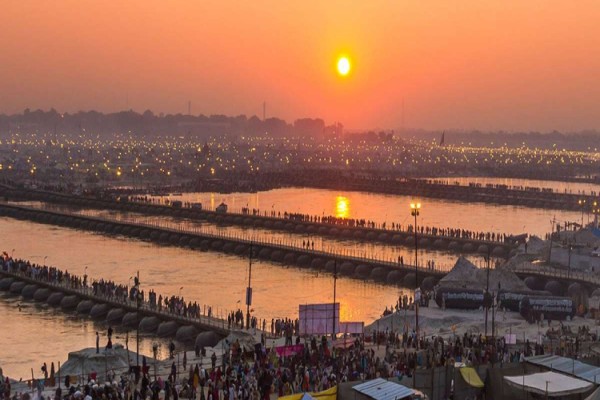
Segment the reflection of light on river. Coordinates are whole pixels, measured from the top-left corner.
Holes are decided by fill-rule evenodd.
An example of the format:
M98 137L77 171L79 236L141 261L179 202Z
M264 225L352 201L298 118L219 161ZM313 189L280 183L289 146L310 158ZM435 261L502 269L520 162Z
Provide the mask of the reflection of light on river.
M336 199L336 211L335 213L337 218L348 218L350 213L349 206L349 201L347 197L343 196L337 196Z

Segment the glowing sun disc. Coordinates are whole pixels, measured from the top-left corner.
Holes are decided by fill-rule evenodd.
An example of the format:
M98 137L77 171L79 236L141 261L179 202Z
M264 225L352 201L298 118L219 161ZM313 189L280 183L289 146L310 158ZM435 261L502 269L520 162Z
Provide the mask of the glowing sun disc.
M343 76L346 76L350 71L351 67L349 59L346 57L342 57L338 60L337 67L338 73Z

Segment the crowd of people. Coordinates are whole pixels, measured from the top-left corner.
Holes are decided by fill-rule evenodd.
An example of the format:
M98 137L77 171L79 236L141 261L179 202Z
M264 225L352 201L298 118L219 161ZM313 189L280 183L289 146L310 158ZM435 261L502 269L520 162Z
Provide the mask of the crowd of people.
M414 331L400 334L388 332L381 333L381 337L376 338L374 333L374 340L384 341L387 345L386 352L386 358L392 371L390 376L406 375L410 376L415 367L422 368L430 368L461 363L470 366L474 366L495 363L508 363L523 362L526 356L543 355L545 351L543 346L538 344L532 344L527 340L525 344L513 345L508 345L504 336L493 339L487 339L481 334L469 334L457 335L445 339L441 336L434 336L430 338L420 338L417 344L416 335Z
M261 214L261 210L256 208L242 207L241 214L246 215L259 216L263 215L297 222L336 225L345 227L389 230L394 231L408 233L414 233L414 226L409 224L378 222L364 219L339 217L335 216L315 215L300 213L282 212L273 210L265 211ZM444 227L446 228L425 226L419 226L418 233L424 235L485 241L498 242L505 243L511 240L511 236L506 234L491 232L486 232ZM143 197L133 197L132 200L139 202L162 203L153 198ZM191 208L194 203L188 202L184 202L182 207Z
M133 285L123 285L110 280L104 279L95 280L89 283L87 274L80 276L71 273L67 270L63 271L51 266L35 264L27 260L14 259L5 252L0 259L0 268L7 272L20 274L29 278L51 284L77 290L87 294L128 305L135 305L139 299L140 306L161 312L188 318L198 318L202 316L213 317L213 310L211 306L202 307L198 302L185 301L182 296L167 296L157 295L155 291L151 290L146 293L140 289L138 278L134 277ZM254 317L254 327L258 328L258 320Z
M385 222L381 223L373 221L362 219L345 218L332 216L322 216L297 213L289 213L285 212L282 218L300 222L319 223L352 227L398 231L406 233L414 233L414 226L410 224L405 225L393 222L391 224L391 230L389 224ZM453 238L500 242L506 242L510 239L510 235L503 234L492 232L482 232L463 229L432 227L428 226L419 226L418 233L424 235L439 236Z
M167 296L163 297L162 294L157 295L155 291L151 289L148 293L148 302L150 309L157 310L160 312L165 312L189 318L200 318L203 312L202 306L196 302L188 301L186 304L184 297L173 295L169 297ZM206 311L208 317L212 316L212 308L208 307Z

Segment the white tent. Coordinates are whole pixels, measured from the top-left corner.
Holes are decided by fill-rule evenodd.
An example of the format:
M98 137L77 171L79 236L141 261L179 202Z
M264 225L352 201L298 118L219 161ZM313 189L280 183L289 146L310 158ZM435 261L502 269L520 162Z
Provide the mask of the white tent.
M593 388L594 384L586 381L554 372L545 372L527 375L515 376L510 376L504 377L505 382L516 389L538 394L552 396L563 396L587 392Z

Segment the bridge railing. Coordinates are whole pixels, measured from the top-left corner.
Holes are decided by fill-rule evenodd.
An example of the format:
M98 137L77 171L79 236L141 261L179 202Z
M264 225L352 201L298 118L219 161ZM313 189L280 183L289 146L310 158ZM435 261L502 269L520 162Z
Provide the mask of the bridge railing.
M321 226L330 228L349 229L360 229L392 234L397 233L412 235L415 231L407 229L401 229L395 225L393 229L387 222L380 223L372 222L372 226L355 225L323 221L298 220L293 218L286 218L284 214L295 214L285 212L280 215L273 215L268 211L264 211L264 214L260 214L260 209L255 213L244 212L243 209L235 210L228 209L227 214L221 214L213 210L202 209L202 213L224 216L230 215L238 217L259 218L269 220ZM434 227L425 227L425 232L418 232L419 236L435 239L469 241L477 242L482 244L507 246L512 244L506 242L504 238L511 236L509 235L495 232L497 239L481 239L467 236L436 233L431 232L433 229L444 230L453 230L448 227L441 229ZM154 203L135 199L130 202L158 207L168 207L167 203ZM182 208L192 209L184 204ZM462 230L455 229L457 232ZM305 215L310 217L309 213ZM477 234L477 232L472 233Z
M100 293L94 293L92 286L73 285L67 280L53 280L43 279L33 274L27 274L19 269L13 270L0 269L2 274L18 279L25 279L30 281L37 282L59 291L66 291L71 292L99 303L110 303L126 307L131 310L137 310L150 312L162 316L166 319L185 321L194 324L200 324L223 329L230 329L225 319L202 314L198 317L193 317L171 312L164 308L159 310L157 306L153 305L147 300L141 301L139 308L136 300L131 300L129 297L109 295L107 296ZM221 314L228 315L226 310L221 310ZM200 309L206 313L206 307Z
M515 273L538 275L542 275L547 277L559 279L574 280L590 283L596 285L600 285L600 278L590 273L573 270L564 270L550 267L538 266L532 264L528 262L522 262L516 267L512 269Z
M59 207L55 208L43 206L35 207L29 207L9 205L14 208L28 210L40 210L71 217L82 217L99 222L105 222L134 225L139 228L158 229L169 233L193 235L204 239L215 240L234 241L248 246L252 245L269 247L288 252L300 252L323 258L344 260L348 261L411 271L415 270L414 264L401 264L392 258L387 259L370 256L355 249L339 251L327 250L323 247L319 249L301 247L299 240L284 241L272 238L257 239L235 234L216 232L205 227L190 227L178 222L158 221L149 221L120 214L113 216L100 216L95 212L87 210L76 212L65 211ZM432 268L419 264L417 270L422 273L441 273L449 271L449 267L439 263Z

